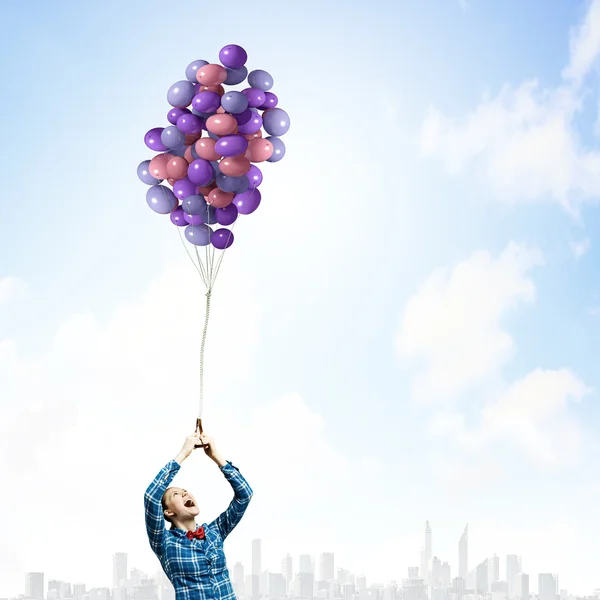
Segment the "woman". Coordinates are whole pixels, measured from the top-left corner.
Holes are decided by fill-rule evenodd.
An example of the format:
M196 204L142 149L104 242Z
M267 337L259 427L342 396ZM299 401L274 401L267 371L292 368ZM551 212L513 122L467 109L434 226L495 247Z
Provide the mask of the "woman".
M146 528L151 548L158 558L164 571L175 588L176 600L236 600L229 574L223 549L223 541L241 520L253 494L252 490L237 468L223 458L216 449L213 439L202 433L197 432L187 437L179 454L163 467L146 490L144 498ZM218 465L234 491L234 497L226 511L208 525L204 523L198 527L195 519L200 512L194 497L183 488L167 487L179 470L182 462L189 456L198 444L204 444L205 453ZM171 523L170 529L165 528L165 519Z

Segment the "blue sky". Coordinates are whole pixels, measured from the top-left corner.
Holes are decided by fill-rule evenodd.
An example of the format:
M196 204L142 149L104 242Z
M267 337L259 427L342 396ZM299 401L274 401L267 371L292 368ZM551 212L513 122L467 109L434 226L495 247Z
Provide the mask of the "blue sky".
M228 3L219 25L200 6L181 6L169 13L163 3L40 3L2 6L0 43L6 92L0 100L6 144L0 278L18 278L0 305L0 339L12 343L0 389L11 430L38 437L27 411L41 401L64 440L84 440L90 419L124 435L109 455L83 445L77 458L60 444L42 459L40 453L52 440L29 447L19 436L5 438L2 458L17 483L29 486L66 464L103 465L109 486L130 445L146 447L149 429L163 441L144 458L133 481L122 475L131 525L108 527L93 556L106 565L90 572L84 564L68 568L20 549L10 573L41 569L67 579L109 581L111 553L130 550L137 564L154 566L139 523L139 489L177 450L195 409L201 294L172 225L148 209L135 167L150 155L142 141L146 130L166 123L166 92L193 59L215 60L222 45L238 42L248 50L250 66L272 72L279 101L292 117L285 160L266 167L261 209L240 224L217 285L208 349L213 430L236 462L262 485L258 506L231 547L230 562L249 559L249 539L260 535L272 549L268 565L275 570L282 552L307 552L334 551L347 569L364 570L371 581L404 578L407 566L418 565L424 520L434 528L434 552L457 568L456 544L465 522L471 522L472 566L494 553L519 552L534 583L538 571L558 571L561 586L580 593L600 584L593 576L594 513L599 491L592 477L600 459L593 437L600 416L597 406L600 290L597 283L599 215L595 202L600 186L582 156L598 148L597 62L594 28L586 43L585 24L594 22L596 3L433 1L354 3L340 12L337 3L295 2L258 8L236 1ZM543 383L530 394L545 407L548 388L566 391L554 401L561 408L535 422L557 456L541 466L525 448L536 437L514 427L477 429L485 410L536 368L568 371L590 391L574 404L575 378ZM286 488L323 489L348 503L343 511L326 495L282 502L285 493L269 480L271 455L303 475L288 474ZM274 448L265 424L287 433L303 422L315 442L298 455L285 435ZM490 363L468 373L453 387L439 376L454 359L452 345L468 366L489 355ZM347 537L346 522L357 518L386 529L361 545ZM146 370L159 365L166 373L158 388L178 398L168 405ZM251 451L242 423L255 418L261 439ZM511 241L532 248L529 258L509 253L495 266ZM445 268L430 297L419 290L437 268ZM450 434L430 437L429 428L447 418ZM308 521L325 536L293 537ZM10 594L20 592L22 577L4 574ZM16 448L27 454L19 469L9 461ZM416 380L423 383L429 403L419 402ZM460 421L476 428L460 438ZM277 526L265 520L276 511L282 517ZM488 260L472 261L475 251L487 252ZM123 337L123 314L129 315L127 339ZM440 314L458 326L445 330ZM73 506L73 519L90 518ZM467 273L451 286L452 272ZM22 506L16 523L30 518ZM535 79L539 88L519 87ZM571 64L575 76L561 74Z

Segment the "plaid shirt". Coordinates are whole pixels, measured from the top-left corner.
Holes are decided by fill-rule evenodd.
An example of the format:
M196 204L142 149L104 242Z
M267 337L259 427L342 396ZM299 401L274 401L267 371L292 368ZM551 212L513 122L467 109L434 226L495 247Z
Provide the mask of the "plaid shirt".
M172 459L160 471L146 490L144 498L146 528L151 548L158 558L164 571L173 585L177 600L236 600L230 578L223 549L223 541L240 521L249 503L253 493L251 488L237 468L228 461L221 469L234 491L234 497L226 511L208 525L204 522L205 539L188 539L184 530L176 528L167 530L161 503L162 497L181 465Z

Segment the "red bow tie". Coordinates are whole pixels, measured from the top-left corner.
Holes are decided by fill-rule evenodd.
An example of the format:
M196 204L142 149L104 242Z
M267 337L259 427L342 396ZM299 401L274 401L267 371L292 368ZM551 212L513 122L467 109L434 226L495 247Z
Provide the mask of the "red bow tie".
M196 531L192 532L193 531L188 531L186 534L187 538L191 540L194 538L203 539L205 539L205 534L203 526L199 526Z

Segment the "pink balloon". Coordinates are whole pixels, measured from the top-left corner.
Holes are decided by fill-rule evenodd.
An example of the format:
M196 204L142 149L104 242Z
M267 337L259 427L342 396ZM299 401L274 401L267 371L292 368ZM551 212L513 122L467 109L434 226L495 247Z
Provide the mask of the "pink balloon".
M167 178L167 181L173 188L175 181L173 178Z
M184 156L185 160L189 163L193 162L195 159L192 154L192 146L188 146L185 151Z
M209 91L217 93L221 97L225 94L225 90L222 85L205 85L201 86L200 91Z
M224 208L232 203L234 197L233 193L226 192L217 187L211 191L206 199L208 204L209 204L216 208Z
M226 114L216 114L209 117L206 122L206 126L209 132L213 133L220 136L229 135L233 133L237 128L237 121L232 115Z
M251 162L263 162L269 159L272 155L274 150L273 145L268 139L257 138L248 142L248 148L244 156Z
M209 137L199 139L196 143L195 148L196 152L200 158L210 161L218 160L223 157L215 151L216 140Z
M226 112L224 108L221 106L217 109L216 113L219 114L224 114Z
M187 134L185 138L185 142L184 145L189 146L196 142L202 135L202 131L198 133L194 134Z
M219 164L219 168L224 175L235 177L241 176L246 174L250 168L251 164L247 158L241 155L233 157L226 157L221 160Z
M150 162L149 167L149 171L151 175L157 179L167 179L167 171L166 169L168 161L173 157L171 154L166 153L155 156Z
M207 186L200 186L197 188L197 192L205 197L207 197L216 187L217 189L217 185L218 184L214 183Z
M167 176L173 180L177 181L186 177L188 172L189 164L187 160L183 157L175 156L170 159L167 164L166 167Z
M259 138L262 138L262 131L260 128L257 132L250 134L244 134L244 136L248 141Z
M198 82L204 86L208 86L219 85L225 82L227 78L227 70L223 66L215 64L209 64L197 70L196 75Z

